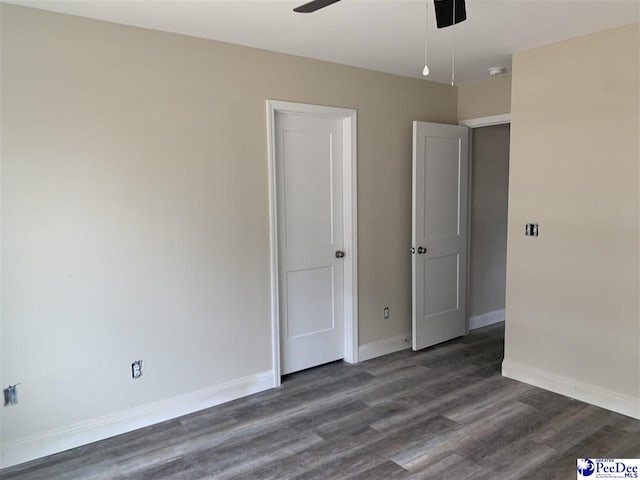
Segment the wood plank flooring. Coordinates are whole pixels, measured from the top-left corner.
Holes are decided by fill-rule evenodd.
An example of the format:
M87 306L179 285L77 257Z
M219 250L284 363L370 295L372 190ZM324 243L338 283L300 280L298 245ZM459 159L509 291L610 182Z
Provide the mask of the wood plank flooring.
M340 361L286 377L282 387L173 420L5 470L0 473L1 480L68 480L317 479L432 479L437 480L576 479L576 458L585 457L640 458L640 421L501 377L500 366L503 356L503 324L474 331L468 336L419 352L404 351L351 366Z

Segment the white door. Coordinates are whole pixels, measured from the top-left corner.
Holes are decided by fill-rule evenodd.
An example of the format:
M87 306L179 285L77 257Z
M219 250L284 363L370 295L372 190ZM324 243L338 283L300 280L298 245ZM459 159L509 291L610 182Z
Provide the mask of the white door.
M343 209L343 119L291 113L275 112L275 139L277 200L281 370L285 374L344 358L344 312L343 308L344 254Z
M468 127L420 122L414 122L413 137L412 256L412 349L417 350L466 334L466 327L467 219L468 161Z

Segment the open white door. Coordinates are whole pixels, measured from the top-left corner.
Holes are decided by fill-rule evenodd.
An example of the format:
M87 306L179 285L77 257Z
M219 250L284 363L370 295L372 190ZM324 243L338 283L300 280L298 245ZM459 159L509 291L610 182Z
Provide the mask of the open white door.
M413 183L412 206L412 349L417 350L466 334L467 216L468 164L468 127L420 122L413 122Z

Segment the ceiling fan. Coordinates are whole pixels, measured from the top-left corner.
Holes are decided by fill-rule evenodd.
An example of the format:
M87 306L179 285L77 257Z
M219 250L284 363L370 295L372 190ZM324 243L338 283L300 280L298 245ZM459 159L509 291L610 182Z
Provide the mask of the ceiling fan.
M435 8L437 28L442 28L450 26L454 24L454 14L456 24L466 20L466 11L465 0L433 0ZM301 13L311 13L336 3L341 0L313 0L309 2L294 8L294 12Z

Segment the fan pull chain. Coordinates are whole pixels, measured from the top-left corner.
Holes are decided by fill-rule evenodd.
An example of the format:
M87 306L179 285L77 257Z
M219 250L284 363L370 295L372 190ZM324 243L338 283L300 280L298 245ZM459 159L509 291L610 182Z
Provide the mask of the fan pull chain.
M452 43L452 55L451 78L451 85L453 88L455 81L455 49L456 41L455 43L456 37L455 35L456 31L456 0L453 0L453 20Z
M429 0L425 0L425 34L424 57L424 61L423 76L428 76L430 72L428 65L428 4Z

